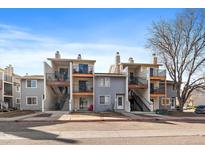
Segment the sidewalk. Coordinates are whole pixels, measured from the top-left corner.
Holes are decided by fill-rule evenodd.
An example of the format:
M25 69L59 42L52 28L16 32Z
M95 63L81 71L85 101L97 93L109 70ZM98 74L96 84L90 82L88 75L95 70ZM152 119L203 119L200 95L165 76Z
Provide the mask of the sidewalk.
M14 121L19 122L80 122L109 121L159 121L180 121L184 122L189 121L198 121L205 122L205 117L174 117L172 116L155 114L155 113L138 112L128 113L130 112L116 113L111 112L103 113L95 113L91 112L83 113L77 113L61 112L57 112L53 111L51 112L43 112L45 113L40 112L32 114L21 116L10 118L0 118L0 122L10 122Z
M106 113L94 113L90 112L86 113L75 113L61 112L57 112L53 111L55 112L49 112L41 113L41 114L28 117L22 118L16 121L32 122L30 121L37 122L56 122L54 121L63 122L80 122L97 121L126 121L131 120L131 118L127 116L123 115L119 113L114 113L110 112ZM43 116L47 114L48 116Z

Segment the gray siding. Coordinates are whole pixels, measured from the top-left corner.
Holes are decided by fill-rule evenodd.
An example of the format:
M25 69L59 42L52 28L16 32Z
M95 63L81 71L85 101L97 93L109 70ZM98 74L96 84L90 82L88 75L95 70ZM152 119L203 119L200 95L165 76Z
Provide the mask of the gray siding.
M21 80L21 109L24 110L40 110L41 112L42 108L42 103L44 91L44 81L43 79L39 80L37 80L37 88L26 88L26 80L24 79L25 80ZM29 96L33 96L38 97L38 104L34 105L30 105L26 104L26 97L28 97Z
M115 105L116 99L116 95L118 94L122 94L124 97L125 100L125 96L126 78L124 77L107 77L110 78L110 87L99 87L99 83L101 78L103 78L104 77L100 77L96 76L95 79L95 104L94 111L97 112L102 112L116 110L116 103ZM104 95L109 95L111 97L111 101L109 105L104 105L100 104L100 96L106 96ZM125 101L124 99L124 103L125 105ZM125 106L124 107L125 109Z
M170 102L168 106L167 107L168 110L171 110L175 108L176 106L176 98L177 96L176 91L173 87L173 84L167 84L167 98L171 99L170 100ZM174 96L175 100L175 105L173 106L171 106L171 100ZM163 109L164 107L160 102L159 105L159 109ZM161 103L161 99L164 97L160 97L160 101Z

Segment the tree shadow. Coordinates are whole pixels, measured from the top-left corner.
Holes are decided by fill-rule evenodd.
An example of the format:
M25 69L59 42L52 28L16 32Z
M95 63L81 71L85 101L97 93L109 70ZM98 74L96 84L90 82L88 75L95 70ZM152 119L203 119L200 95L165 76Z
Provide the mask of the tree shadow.
M59 138L59 135L50 133L48 132L37 130L32 129L33 127L44 126L54 125L58 124L62 124L64 122L0 122L0 131L6 134L15 135L13 136L21 137L26 139L37 140L51 140L59 142L63 144L76 144L79 142L76 140L64 138Z

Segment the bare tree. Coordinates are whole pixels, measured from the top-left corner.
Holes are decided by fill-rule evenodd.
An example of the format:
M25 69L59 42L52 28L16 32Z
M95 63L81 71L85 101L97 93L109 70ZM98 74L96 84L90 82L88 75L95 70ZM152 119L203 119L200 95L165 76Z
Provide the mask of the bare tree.
M186 102L193 91L197 89L204 89L205 87L204 77L205 51L205 13L203 9L187 9L182 12L176 15L175 19L167 21L165 20L161 20L158 22L154 22L150 30L150 36L148 39L148 47L157 54L160 60L165 66L167 70L169 75L174 82L176 88L180 111L183 111L183 107Z

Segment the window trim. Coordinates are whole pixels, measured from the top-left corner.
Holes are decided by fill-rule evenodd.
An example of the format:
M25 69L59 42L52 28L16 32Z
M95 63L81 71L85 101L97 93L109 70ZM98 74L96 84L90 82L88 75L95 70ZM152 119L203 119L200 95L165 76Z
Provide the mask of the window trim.
M27 79L26 82L26 88L37 88L37 82L38 84L37 80ZM28 80L35 81L36 81L36 86L34 87L28 87L27 82Z
M122 110L124 109L125 102L125 98L124 95L121 95L117 94L116 97L116 101L117 109ZM118 98L122 97L120 98L122 98L122 105L118 106L120 105L118 104L119 102Z
M111 104L111 95L100 95L99 98L99 105L109 105ZM106 104L106 102L103 104L100 103L100 97L104 97L105 100L105 97L109 97L109 102Z
M110 77L101 77L99 82L100 82L98 86L101 87L108 87L109 88L110 87L110 83L111 81ZM109 83L108 81L108 85L104 84L106 83L106 79L108 79ZM103 83L102 84L102 82L103 82Z
M38 105L38 96L26 96L26 105L30 106L34 106ZM36 104L28 104L28 98L36 98Z

